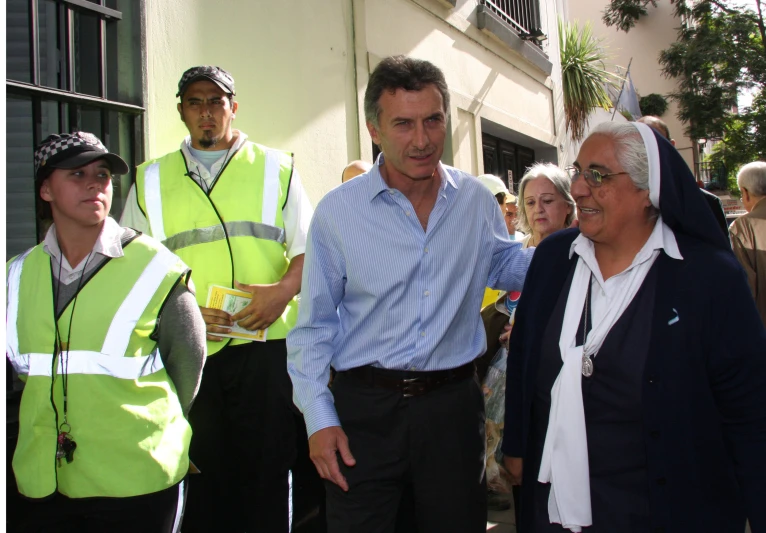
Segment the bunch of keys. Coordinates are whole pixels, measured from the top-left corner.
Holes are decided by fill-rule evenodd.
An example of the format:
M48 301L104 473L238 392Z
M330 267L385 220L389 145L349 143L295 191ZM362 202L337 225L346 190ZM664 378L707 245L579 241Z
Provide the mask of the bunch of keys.
M68 432L63 430L64 425L63 425L58 435L56 456L59 466L61 466L61 459L64 458L68 464L73 461L73 457L77 444Z

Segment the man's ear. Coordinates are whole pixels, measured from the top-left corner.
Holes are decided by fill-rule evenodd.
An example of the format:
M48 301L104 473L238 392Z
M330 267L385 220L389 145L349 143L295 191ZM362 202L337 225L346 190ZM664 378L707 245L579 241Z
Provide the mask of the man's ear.
M671 145L675 147L676 145L676 141L674 139L670 139L670 141Z
M238 109L238 102L233 100L232 100L231 104L232 108L232 117L234 117Z
M377 129L370 121L366 121L366 125L369 133L372 140L374 144L380 146L380 137Z
M740 188L742 195L742 200L745 202L749 202L751 198L750 194L747 188L741 187L743 188Z
M177 105L177 110L179 114L179 118L184 122L184 120L182 108L182 104L180 101Z

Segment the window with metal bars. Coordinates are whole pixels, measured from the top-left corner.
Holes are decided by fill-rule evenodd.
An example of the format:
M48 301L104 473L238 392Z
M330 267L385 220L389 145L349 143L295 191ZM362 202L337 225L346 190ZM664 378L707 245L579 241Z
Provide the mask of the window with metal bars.
M109 150L119 154L134 168L143 159L141 47L141 13L143 2L132 0L6 0L6 90L7 94L6 147L6 258L11 257L34 245L43 237L44 225L37 215L40 199L35 197L33 159L33 148L49 134L81 130L96 134ZM131 182L130 176L115 178L112 214L115 218L121 213Z
M539 31L541 26L540 21L539 0L480 0L480 4L486 6L486 8L494 13L519 34L524 34L529 35Z
M50 134L77 130L88 131L100 137L109 150L119 154L133 167L143 159L141 49L141 27L143 0L6 0L6 260L39 243L46 228L38 213L40 199L35 196L33 152L36 145ZM11 473L10 459L15 448L18 431L18 415L23 385L6 360L6 470ZM6 524L9 530L16 530L19 517L34 510L18 494L13 474L6 477L7 510ZM112 214L115 218L121 213L131 182L130 176L115 178Z

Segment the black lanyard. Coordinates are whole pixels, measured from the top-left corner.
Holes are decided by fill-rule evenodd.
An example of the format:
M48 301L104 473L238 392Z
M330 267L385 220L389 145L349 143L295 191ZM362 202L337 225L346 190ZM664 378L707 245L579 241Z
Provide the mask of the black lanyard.
M57 449L56 456L60 463L61 458L65 458L68 464L73 461L73 455L77 445L71 435L72 429L68 422L67 416L68 412L68 370L69 352L71 344L71 333L77 299L83 283L87 266L92 254L92 250L86 258L72 303L68 328L66 346L65 351L58 325L57 311L59 300L59 291L62 283L61 278L62 266L64 257L62 252L59 259L58 276L54 301L54 324L55 330L54 349L51 378L51 401L56 415L57 437ZM62 369L63 421L59 426L58 419L58 412L54 399L54 391L57 362L57 356L61 361Z

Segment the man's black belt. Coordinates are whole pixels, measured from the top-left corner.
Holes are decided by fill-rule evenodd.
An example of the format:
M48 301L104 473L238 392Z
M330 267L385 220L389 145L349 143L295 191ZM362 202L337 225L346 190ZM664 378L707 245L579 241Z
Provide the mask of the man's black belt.
M413 371L382 369L368 365L338 372L339 375L346 375L364 383L370 387L383 388L402 392L404 397L420 396L447 384L467 379L475 374L475 363L472 361L454 369L431 371Z

